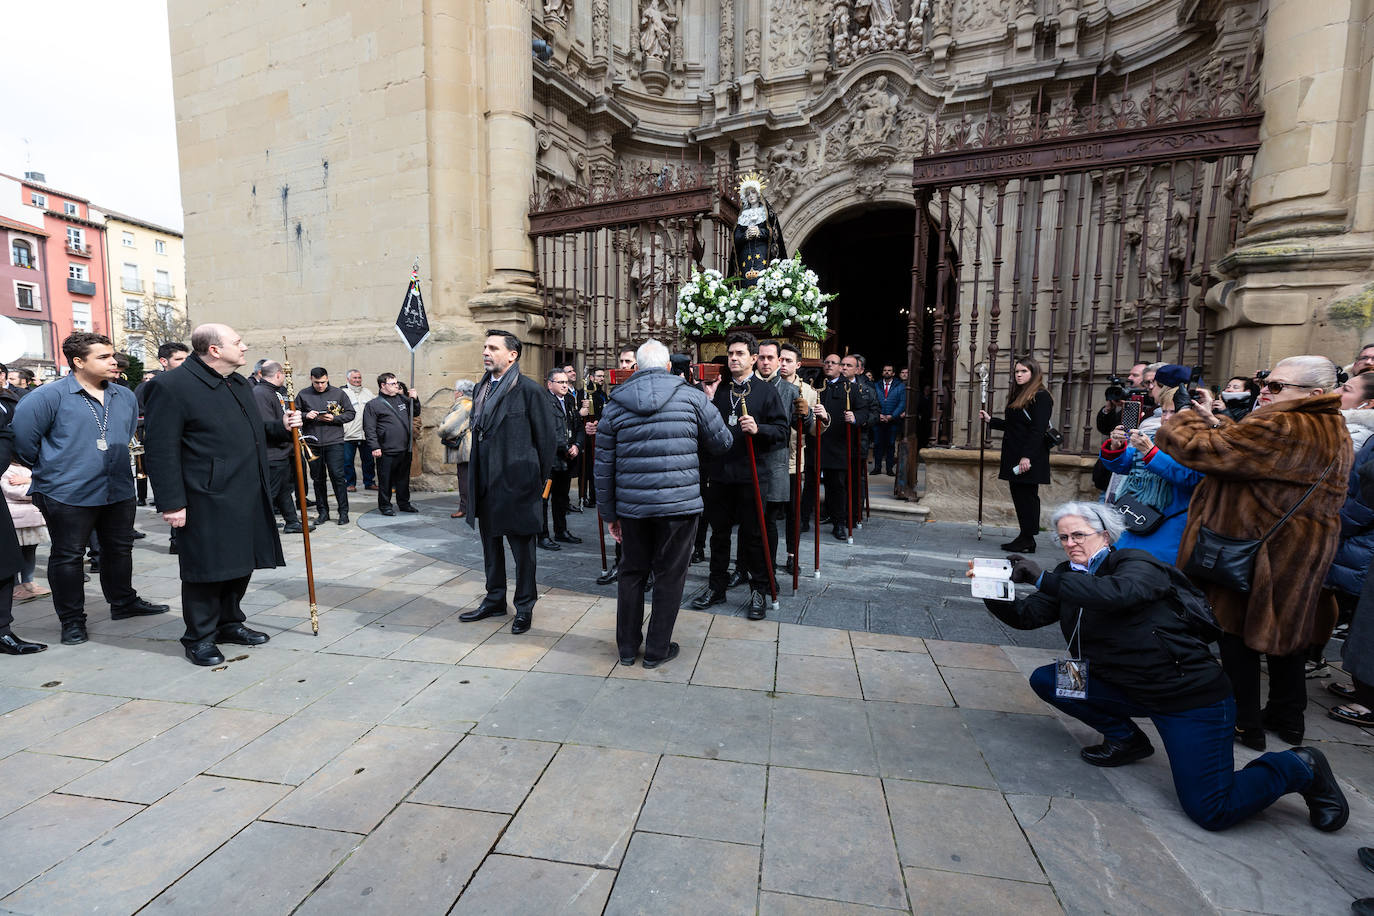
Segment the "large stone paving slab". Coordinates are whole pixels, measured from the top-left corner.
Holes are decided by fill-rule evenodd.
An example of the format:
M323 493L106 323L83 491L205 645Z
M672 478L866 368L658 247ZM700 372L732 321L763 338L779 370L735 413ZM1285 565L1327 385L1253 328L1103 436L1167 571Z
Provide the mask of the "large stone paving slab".
M982 710L959 710L1001 790L1008 794L1048 795L1069 798L1120 801L1120 796L1099 769L1083 762L1079 755L1082 745L1072 737L1056 719L1048 716L1015 714Z
M559 751L499 843L496 852L611 868L618 867L658 760L656 754L568 745Z
M524 676L478 723L474 730L481 734L542 740L560 741L564 739L587 705L603 686L604 679L584 676L533 672Z
M762 889L832 900L886 907L905 908L906 897L881 783L875 778L774 767L770 768L763 854Z
M99 761L43 755L20 751L0 761L0 817L5 815L59 788L100 765Z
M774 765L874 775L878 772L876 757L862 702L858 700L815 696L780 695L774 704L770 761Z
M746 846L700 839L637 832L633 837L605 912L607 916L688 912L749 916L756 912L759 849L755 846Z
M903 703L868 702L864 704L881 776L990 788L997 785L958 709Z
M140 745L202 712L206 707L193 704L142 700L133 700L33 747L38 752L63 756L110 760Z
M901 862L908 866L1041 883L1047 880L1001 793L989 790L887 779L884 786Z
M667 748L669 754L758 763L766 763L769 759L773 700L763 692L695 686L689 686L670 733Z
M333 914L367 911L380 913L443 914L450 908L495 841L508 818L504 815L403 803L296 912L302 914Z
M18 912L57 916L98 912L131 913L141 907L279 799L286 789L280 786L202 776L116 827L105 840L90 845L0 901L2 905Z
M615 871L536 859L490 854L474 876L453 910L454 916L509 916L515 909L553 916L600 916L617 875Z
M936 916L953 913L1014 913L1020 916L1054 916L1064 912L1049 886L971 875L966 875L910 867L903 869L912 902L912 913ZM1133 901L1116 911L1109 904L1103 904L1101 912L1137 912Z
M298 786L331 760L349 748L370 729L362 723L292 717L286 720L208 770L211 774Z
M508 813L516 812L559 748L558 744L515 739L469 735L427 776L410 797L412 802Z
M52 793L0 819L0 847L7 851L0 858L0 896L7 894L66 858L120 823L143 810L140 805Z
M637 830L758 846L762 841L766 771L762 766L671 756L665 756L660 762L637 824Z

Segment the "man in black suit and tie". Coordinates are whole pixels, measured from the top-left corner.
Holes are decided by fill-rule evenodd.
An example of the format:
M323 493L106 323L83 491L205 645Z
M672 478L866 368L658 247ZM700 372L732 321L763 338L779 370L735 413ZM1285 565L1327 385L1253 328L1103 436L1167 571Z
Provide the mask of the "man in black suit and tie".
M510 545L516 567L515 616L510 632L524 633L531 627L533 606L537 597L535 543L542 526L542 494L550 476L559 433L555 406L545 388L521 375L518 359L523 345L514 335L502 330L487 331L483 358L486 371L475 390L471 424L471 454L468 468L470 507L467 523L478 528L482 540L487 593L478 608L460 615L460 620L470 622L508 613L506 602L507 585L503 537Z
M575 468L579 467L585 434L575 399L569 404L569 378L566 369L554 369L549 372L546 383L558 423L554 461L551 474L551 486L549 495L544 501L544 518L538 547L547 550L560 550L559 543L580 543L581 539L569 534L567 520L569 510L571 481ZM549 537L548 510L551 503L553 511L553 538Z

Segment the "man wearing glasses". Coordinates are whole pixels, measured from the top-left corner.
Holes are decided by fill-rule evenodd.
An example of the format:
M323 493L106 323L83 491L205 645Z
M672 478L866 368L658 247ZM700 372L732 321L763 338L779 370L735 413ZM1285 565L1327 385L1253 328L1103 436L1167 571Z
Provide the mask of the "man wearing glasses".
M410 398L402 393L400 383L394 374L387 372L378 376L379 396L368 402L364 409L363 422L364 436L368 447L377 462L378 504L381 515L394 516L397 510L391 506L391 491L395 490L397 507L403 512L414 513L419 511L411 505L409 485L413 432L410 409Z
M1300 743L1304 730L1306 648L1313 642L1325 643L1337 615L1332 596L1321 593L1322 574L1334 557L1353 455L1336 390L1336 367L1325 357L1308 355L1283 359L1269 372L1256 409L1238 422L1213 412L1211 393L1200 388L1193 410L1180 411L1161 427L1154 444L1180 463L1206 475L1194 492L1178 555L1178 566L1187 567L1202 528L1236 539L1260 539L1249 593L1203 582L1223 632L1220 642L1221 659L1235 692L1237 740L1256 750L1264 750L1267 729L1289 744ZM1261 711L1260 654L1268 656L1269 698ZM1329 621L1318 634L1318 621Z
M1374 343L1370 343L1362 347L1358 355L1351 368L1350 376L1359 375L1374 370Z

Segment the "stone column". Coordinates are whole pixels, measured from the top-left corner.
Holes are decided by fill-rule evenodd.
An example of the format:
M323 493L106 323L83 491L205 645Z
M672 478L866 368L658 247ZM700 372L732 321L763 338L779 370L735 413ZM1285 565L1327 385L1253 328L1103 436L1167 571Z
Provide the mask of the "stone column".
M535 169L535 128L532 114L533 90L531 10L527 0L486 0L486 121L490 216L489 272L485 292L471 303L474 310L496 306L535 311L541 306L535 292L533 247L528 235L528 197Z

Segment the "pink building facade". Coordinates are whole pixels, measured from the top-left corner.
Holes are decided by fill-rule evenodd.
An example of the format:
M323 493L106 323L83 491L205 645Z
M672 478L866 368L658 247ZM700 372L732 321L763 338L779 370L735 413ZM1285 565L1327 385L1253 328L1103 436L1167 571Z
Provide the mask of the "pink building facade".
M52 315L49 277L47 269L49 236L45 229L0 215L0 238L3 242L3 258L0 262L0 314L15 321L25 332L26 349L23 357L11 361L11 366L31 368L40 376L52 373L57 365L54 356L58 347Z

